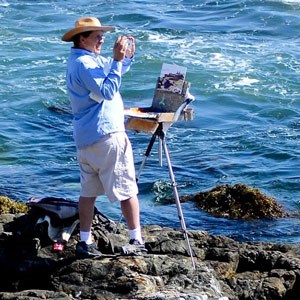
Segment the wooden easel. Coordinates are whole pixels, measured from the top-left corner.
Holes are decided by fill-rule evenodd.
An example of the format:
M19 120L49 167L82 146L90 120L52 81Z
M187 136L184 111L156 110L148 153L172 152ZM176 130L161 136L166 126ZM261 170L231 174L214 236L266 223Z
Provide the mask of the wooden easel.
M159 147L159 162L162 167L162 152L164 151L168 167L170 179L172 184L175 201L181 226L187 246L189 254L191 258L193 269L195 269L195 264L186 226L179 198L177 187L173 170L165 137L167 131L173 123L179 120L191 120L193 111L187 106L195 99L189 92L190 84L184 80L183 88L181 94L167 91L160 88L160 78L158 78L155 92L151 107L141 108L130 108L125 110L125 115L127 116L126 129L144 133L153 134L145 152L144 158L137 174L137 181L138 181L147 159L150 154L155 141L158 137Z

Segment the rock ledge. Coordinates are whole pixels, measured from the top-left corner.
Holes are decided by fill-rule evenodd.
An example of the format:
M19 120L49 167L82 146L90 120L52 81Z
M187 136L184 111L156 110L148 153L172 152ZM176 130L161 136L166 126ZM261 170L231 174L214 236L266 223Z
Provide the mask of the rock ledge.
M203 231L188 231L197 270L193 270L190 257L181 230L156 226L145 226L143 230L148 254L141 256L121 256L121 248L127 241L127 233L122 223L118 226L101 214L95 214L93 227L96 243L103 254L101 258L77 260L74 255L75 247L78 240L77 228L67 243L63 252L53 252L53 242L47 236L47 228L38 228L34 222L37 218L30 213L0 214L0 267L3 275L0 284L0 299L107 299L182 300L251 299L256 300L297 299L300 292L300 249L295 245L289 245L266 243L241 243L223 236L213 236Z

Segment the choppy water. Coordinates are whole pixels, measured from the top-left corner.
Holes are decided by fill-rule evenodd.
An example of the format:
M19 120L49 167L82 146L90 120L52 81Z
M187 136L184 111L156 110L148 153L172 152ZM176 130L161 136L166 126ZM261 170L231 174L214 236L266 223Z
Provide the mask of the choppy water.
M195 113L194 120L190 122L178 122L168 131L167 140L180 195L207 190L224 183L234 184L240 182L257 188L269 196L274 197L285 209L300 212L300 159L299 155L300 123L299 81L300 69L299 57L300 1L225 0L221 1L175 0L168 3L164 1L116 1L112 0L91 2L80 0L65 1L39 0L5 0L0 2L0 26L1 30L0 51L0 192L23 201L33 196L56 196L77 199L79 191L79 176L75 155L70 115L49 111L49 106L68 106L64 79L66 60L71 45L60 41L62 34L73 25L76 19L84 15L98 16L104 24L117 26L117 31L107 35L103 51L106 55L111 53L114 39L120 34L134 34L137 42L136 62L131 71L123 80L122 93L126 106L150 106L156 81L163 62L187 66L187 79L191 84L191 92L196 98L193 106ZM188 228L205 230L215 234L224 234L243 240L264 240L296 243L300 242L300 218L290 218L273 221L240 222L213 217L195 208L192 203L184 203L183 210ZM180 228L175 205L163 203L163 196L172 194L167 168L158 166L157 146L153 150L139 181L143 224L157 224ZM134 148L137 169L143 157L150 136L128 132ZM119 219L120 213L118 205L112 205L103 197L98 200L97 207L114 219Z

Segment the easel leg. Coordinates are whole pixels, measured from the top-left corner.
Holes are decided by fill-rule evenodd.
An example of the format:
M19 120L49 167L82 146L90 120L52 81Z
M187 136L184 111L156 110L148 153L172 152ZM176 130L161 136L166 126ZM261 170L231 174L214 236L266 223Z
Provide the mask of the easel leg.
M162 160L162 140L160 137L158 141L159 141L158 147L159 161L159 166L162 167L162 163L163 165Z
M145 153L145 155L138 172L137 171L136 180L138 183L138 180L143 169L147 159L148 158L150 154L154 143L157 135L155 132L152 136Z
M177 207L178 215L184 235L188 249L191 259L193 268L195 271L195 264L191 247L188 235L184 218L178 193L177 189L177 185L175 181L175 178L172 167L166 142L165 141L164 137L159 137L162 142L163 148L165 153L169 171L170 179L171 179L173 188L176 205Z

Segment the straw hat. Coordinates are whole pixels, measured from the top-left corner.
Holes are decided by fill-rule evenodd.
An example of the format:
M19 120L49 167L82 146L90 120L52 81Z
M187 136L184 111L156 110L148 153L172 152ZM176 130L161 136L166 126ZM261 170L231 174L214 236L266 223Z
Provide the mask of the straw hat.
M102 26L100 22L97 18L93 17L85 17L78 19L75 23L75 28L72 29L65 33L62 38L63 41L68 42L72 41L73 37L77 34L84 32L91 31L100 30L104 32L110 31L114 30L115 26Z

